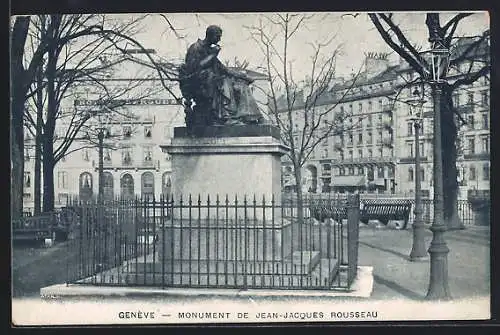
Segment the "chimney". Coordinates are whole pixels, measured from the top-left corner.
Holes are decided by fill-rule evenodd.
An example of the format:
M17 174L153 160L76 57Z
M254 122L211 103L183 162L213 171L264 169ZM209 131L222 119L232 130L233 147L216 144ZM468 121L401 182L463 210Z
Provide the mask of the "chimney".
M369 53L365 53L365 72L368 74L377 74L385 70L389 67L388 53L383 53L367 52Z

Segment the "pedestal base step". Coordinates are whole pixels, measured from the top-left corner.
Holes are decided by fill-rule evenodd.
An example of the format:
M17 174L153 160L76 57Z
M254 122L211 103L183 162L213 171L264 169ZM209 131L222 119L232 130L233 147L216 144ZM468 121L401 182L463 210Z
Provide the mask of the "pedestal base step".
M133 273L165 273L220 274L230 273L265 274L308 274L320 263L320 252L316 251L297 251L288 257L281 260L268 261L256 260L211 260L207 259L197 260L165 260L163 264L158 258L151 255L147 256L146 263L142 258L124 263L124 272Z
M243 287L254 288L321 288L330 287L339 272L339 262L335 259L320 259L314 269L309 273L299 273L295 274L279 273L263 273L259 274L255 273L204 273L200 272L194 273L160 273L154 272L138 273L122 272L118 268L81 281L81 283L94 283L114 285L141 286L154 286L197 287L234 287L239 288Z

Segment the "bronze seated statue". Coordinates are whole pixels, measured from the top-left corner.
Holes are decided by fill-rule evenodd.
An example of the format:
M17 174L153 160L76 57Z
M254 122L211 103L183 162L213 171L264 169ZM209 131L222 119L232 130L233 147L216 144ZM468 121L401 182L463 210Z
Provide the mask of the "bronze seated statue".
M186 128L190 129L194 126L253 124L263 124L265 120L253 96L249 85L254 81L241 72L230 69L223 65L217 58L220 48L217 44L223 31L218 26L208 26L205 40L199 40L189 47L186 56L185 62L179 69L179 81L185 109Z

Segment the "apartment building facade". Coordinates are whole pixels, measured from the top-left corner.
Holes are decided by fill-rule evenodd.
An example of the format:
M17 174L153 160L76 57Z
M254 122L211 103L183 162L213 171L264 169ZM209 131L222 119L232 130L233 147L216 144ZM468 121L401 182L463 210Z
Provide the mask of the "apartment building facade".
M396 64L388 62L386 54L367 53L364 71L357 76L334 86L318 108L331 108L328 122L333 122L338 115L343 116L342 120L344 131L326 139L318 145L303 167L302 189L306 192L351 192L397 194L413 194L415 186L414 182L416 173L420 173L423 195L432 197L433 161L433 109L429 86L424 88L423 118L419 141L421 162L420 171L415 171L415 155L414 112L408 102L412 97L416 85L409 85L417 75L403 60ZM466 198L470 191L489 192L490 149L489 130L489 81L485 76L468 85L461 86L453 95L453 104L463 117L465 122L458 120L457 165L460 198ZM297 187L294 182L293 167L289 160L283 159L283 178L285 190L291 191ZM463 64L457 69L451 68L449 74L450 79L459 78L469 71L468 64ZM298 105L296 115L299 120L302 111ZM484 56L489 58L489 48L484 48ZM300 138L300 125L296 137Z

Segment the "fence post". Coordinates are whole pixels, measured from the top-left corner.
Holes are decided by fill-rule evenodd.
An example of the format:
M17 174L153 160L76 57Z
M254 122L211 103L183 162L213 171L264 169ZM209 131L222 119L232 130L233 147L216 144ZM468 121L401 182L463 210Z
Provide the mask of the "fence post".
M348 281L348 286L349 288L357 274L358 259L359 237L359 228L360 208L359 210L360 203L359 198L359 194L355 194L353 195L349 195L347 199L347 224L348 228L347 235L347 253ZM342 263L345 264L344 259L344 255L342 251Z

